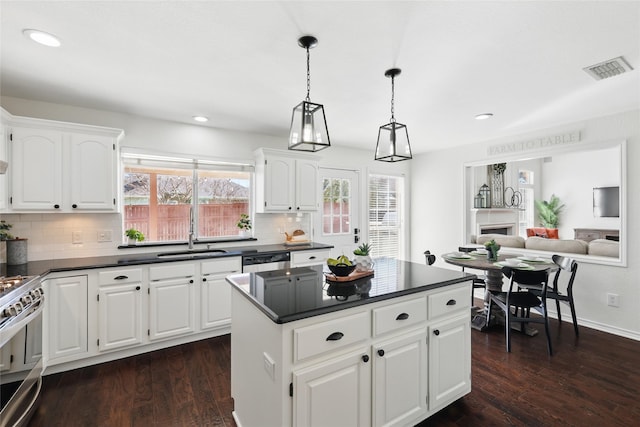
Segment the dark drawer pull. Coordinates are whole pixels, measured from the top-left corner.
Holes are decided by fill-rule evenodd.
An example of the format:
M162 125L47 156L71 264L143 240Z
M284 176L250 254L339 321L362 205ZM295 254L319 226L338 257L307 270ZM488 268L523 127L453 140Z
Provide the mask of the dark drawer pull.
M439 336L440 332L437 328L433 333L435 334L433 335Z
M457 303L455 299L450 299L446 304L446 305L451 306L456 305L456 303Z
M117 276L113 279L116 280L123 280L128 279L128 276L124 275L119 275L121 276Z
M311 256L307 259L312 260L316 259L316 256Z
M367 363L369 360L370 359L368 355L363 355L362 358L363 362Z
M379 349L377 352L380 357L384 356L385 352L383 349Z
M405 313L400 313L396 318L396 320L405 320L409 318L409 314Z
M344 335L343 333L339 332L334 332L326 338L326 341L336 341L341 339Z
M142 288L140 286L135 286L137 287L134 289L139 290Z

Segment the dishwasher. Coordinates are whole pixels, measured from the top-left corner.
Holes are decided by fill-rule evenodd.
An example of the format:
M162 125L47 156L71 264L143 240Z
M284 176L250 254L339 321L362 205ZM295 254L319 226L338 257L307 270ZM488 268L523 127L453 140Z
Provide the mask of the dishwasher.
M290 252L278 252L280 253L262 254L257 254L247 255L242 257L242 269L243 273L269 271L289 268L290 264Z

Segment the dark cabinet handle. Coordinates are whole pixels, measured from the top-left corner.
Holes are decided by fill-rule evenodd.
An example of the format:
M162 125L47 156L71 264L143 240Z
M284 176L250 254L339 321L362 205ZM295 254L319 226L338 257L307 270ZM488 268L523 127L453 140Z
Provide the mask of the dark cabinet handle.
M380 357L384 356L385 353L383 349L379 349L377 352L379 356L382 356Z
M194 281L195 280L191 279L189 281L190 284L194 283Z
M454 299L450 299L446 304L446 305L451 306L456 305L456 300Z
M312 260L316 259L316 256L311 256L307 259Z
M288 210L292 210L292 207L288 207Z
M77 204L73 204L72 207L73 209L77 208Z
M367 363L369 360L369 356L367 355L363 355L362 358L363 362Z
M409 314L405 313L400 313L396 318L396 320L405 320L409 318Z
M202 281L205 282L207 281L207 278L203 278Z
M54 207L55 209L59 209L60 207L60 205L59 204L55 204Z
M433 331L434 335L438 336L440 333L441 332L437 329Z
M128 276L124 275L119 275L121 276L117 276L113 279L116 280L123 280L128 279Z
M296 207L297 210L300 210L300 207Z
M339 332L335 332L331 334L326 338L326 341L337 341L341 339L344 335L343 333Z
M137 287L134 289L139 290L142 288L140 286L135 286Z

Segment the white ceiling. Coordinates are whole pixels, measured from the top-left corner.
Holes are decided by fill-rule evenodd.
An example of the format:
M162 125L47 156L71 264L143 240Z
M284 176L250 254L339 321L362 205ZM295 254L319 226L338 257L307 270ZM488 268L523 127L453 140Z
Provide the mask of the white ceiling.
M1 94L9 96L126 113L191 124L193 114L211 117L206 126L243 130L287 137L292 108L306 96L306 54L297 44L298 37L309 33L320 39L317 47L311 50L311 101L324 104L332 145L374 149L378 127L390 120L390 80L384 77L384 70L397 66L404 71L396 80L396 120L407 125L414 154L422 152L527 132L541 128L640 108L640 1L409 1L347 1L325 2L303 1L1 1ZM623 55L635 70L614 78L596 81L581 68ZM21 32L30 27L55 34L63 41L60 48L47 48L29 41ZM495 113L493 120L477 121L472 117L483 112Z

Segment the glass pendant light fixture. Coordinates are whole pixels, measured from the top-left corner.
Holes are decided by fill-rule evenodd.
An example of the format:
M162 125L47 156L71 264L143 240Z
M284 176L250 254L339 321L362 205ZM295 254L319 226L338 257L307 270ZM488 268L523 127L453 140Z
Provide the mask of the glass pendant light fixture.
M319 41L315 37L307 35L302 37L298 40L298 44L307 50L307 94L305 100L293 108L288 149L292 150L316 152L329 147L330 143L323 105L311 102L310 99L310 58L309 49L315 47Z
M401 69L395 68L386 71L385 76L391 78L391 122L380 127L379 130L375 156L375 160L390 162L395 162L412 159L411 149L409 142L407 129L406 125L396 122L394 115L394 78L401 73Z

